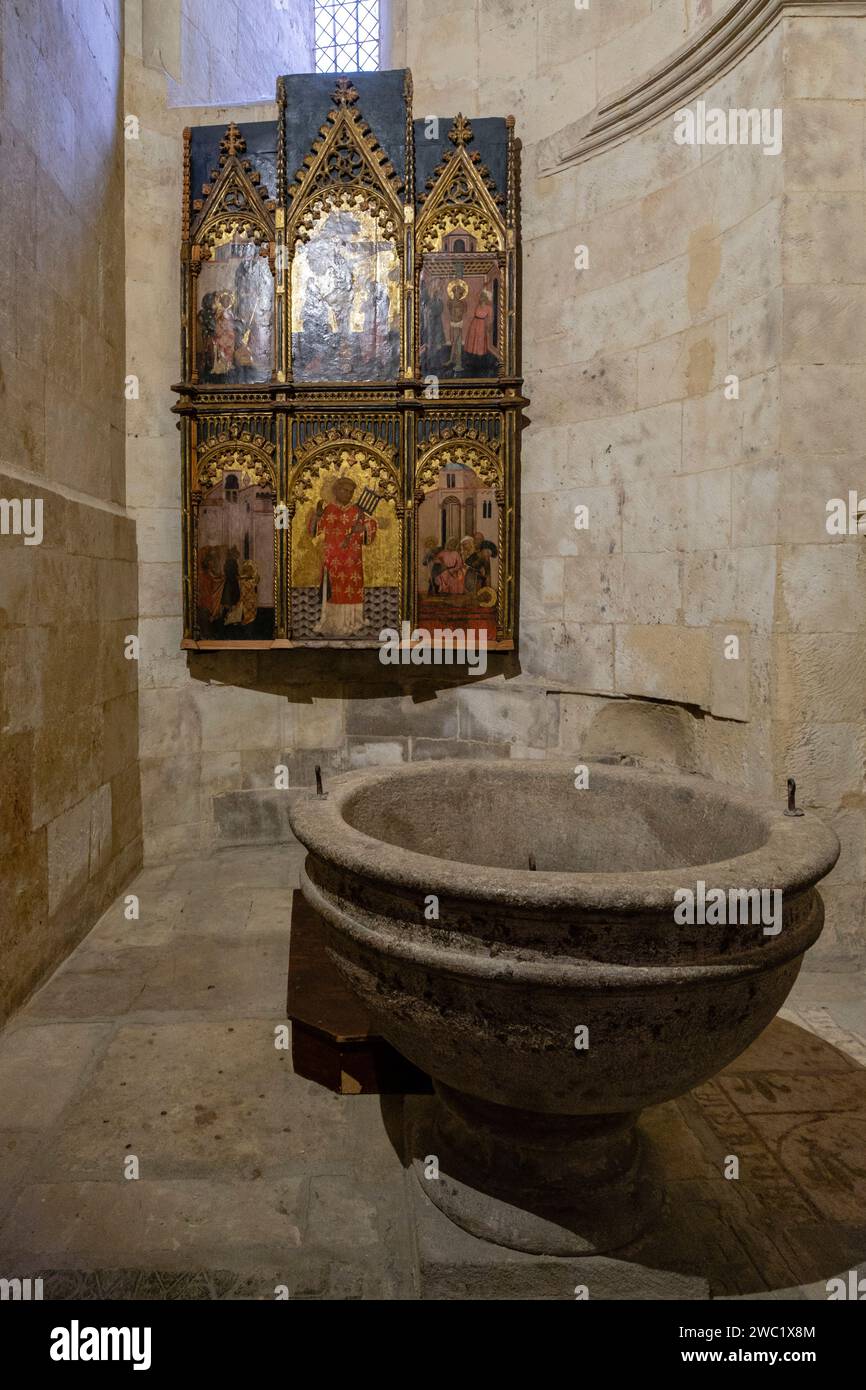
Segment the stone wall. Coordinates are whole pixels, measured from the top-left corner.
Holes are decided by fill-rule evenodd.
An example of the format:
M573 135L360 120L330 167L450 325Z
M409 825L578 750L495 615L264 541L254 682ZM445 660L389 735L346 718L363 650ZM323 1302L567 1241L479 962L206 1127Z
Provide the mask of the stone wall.
M864 555L862 539L827 535L825 502L856 487L864 401L862 306L863 131L866 22L819 5L767 27L757 44L696 93L711 107L771 108L783 112L783 150L776 158L755 147L676 145L671 112L588 158L575 157L597 111L625 88L639 107L648 74L727 8L633 1L577 11L559 3L435 5L408 0L402 34L420 111L513 109L524 137L524 362L533 426L524 436L522 678L544 684L559 707L559 744L573 752L611 751L655 754L779 799L791 774L805 803L827 817L843 841L843 857L824 889L829 918L819 957L840 963L864 952ZM589 529L575 532L570 517L578 503L590 507ZM725 642L739 639L739 660L725 659ZM575 269L577 247L588 247L589 267Z
M0 200L0 415L0 496L6 502L42 501L42 543L33 545L10 529L0 537L0 1017L4 1018L78 941L138 868L142 852L137 750L137 670L124 656L124 637L136 633L137 593L134 525L125 511L124 441L123 158L121 14L116 0L73 6L17 0L0 13L3 194Z
M823 17L818 13L788 20L784 26L786 143L781 228L782 302L772 321L781 346L779 466L767 480L766 527L777 548L773 661L773 750L777 777L795 775L809 802L830 820L842 843L842 857L822 890L828 912L829 940L822 948L843 959L864 955L864 880L866 876L866 543L865 536L829 537L823 512L828 498L847 498L851 488L865 497L863 441L866 433L866 256L866 6L859 17Z
M126 295L128 370L139 376L140 396L126 406L128 504L138 524L140 625L140 744L145 837L148 859L193 853L215 835L213 801L221 792L244 785L241 754L254 758L280 728L285 696L257 694L234 688L235 653L206 677L180 649L182 614L180 563L180 450L171 387L179 378L179 251L182 179L182 131L188 125L275 119L275 80L280 73L312 69L312 5L241 4L228 0L126 0L125 109L138 119L140 138L126 145L127 290Z
M615 752L665 759L781 799L787 774L798 778L801 800L828 818L844 840L844 854L825 891L829 925L816 959L841 965L864 952L864 771L862 541L827 535L825 501L856 486L863 411L863 21L821 13L784 14L698 93L709 105L782 109L783 154L768 158L758 147L677 146L670 111L585 159L580 146L600 107L630 84L638 99L649 72L726 13L726 4L608 0L583 11L557 0L393 0L390 63L413 68L416 114L515 114L524 144L525 369L532 427L524 434L522 627L519 655L492 659L485 681L455 680L434 671L389 677L372 653L180 653L178 450L165 387L177 367L175 330L152 306L175 303L180 129L191 113L167 111L161 91L130 88L159 136L127 194L146 198L159 235L132 235L128 313L152 387L148 406L130 414L129 476L142 531L142 745L148 856L192 853L203 844L283 839L290 794L273 790L275 764L287 764L292 786L310 786L316 761L329 775L344 768L448 755L540 757ZM576 505L589 507L589 528L574 529ZM575 269L575 247L589 248L589 268ZM208 109L194 119L221 120L230 113ZM730 637L739 639L739 658L725 657Z

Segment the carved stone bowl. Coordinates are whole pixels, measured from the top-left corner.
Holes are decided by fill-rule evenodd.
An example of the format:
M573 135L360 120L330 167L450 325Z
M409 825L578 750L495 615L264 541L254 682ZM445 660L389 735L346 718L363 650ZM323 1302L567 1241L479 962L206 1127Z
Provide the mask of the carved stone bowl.
M434 1079L435 1100L422 1106L409 1138L416 1172L425 1194L460 1226L488 1240L523 1250L559 1255L608 1251L627 1245L650 1223L663 1196L660 1179L636 1120L641 1109L683 1094L731 1062L762 1032L783 1003L824 920L816 883L833 867L840 849L835 835L813 816L790 816L700 777L633 766L588 763L588 787L575 787L574 762L444 760L348 774L293 807L293 830L308 849L302 890L327 923L329 951L387 1041ZM781 908L777 920L760 911L760 891ZM692 890L699 920L682 922Z

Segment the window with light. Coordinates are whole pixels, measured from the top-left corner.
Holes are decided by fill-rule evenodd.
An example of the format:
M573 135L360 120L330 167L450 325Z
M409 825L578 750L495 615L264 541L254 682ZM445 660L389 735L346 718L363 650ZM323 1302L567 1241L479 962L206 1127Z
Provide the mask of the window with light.
M377 71L380 63L380 31L379 0L315 0L315 43L316 71L321 72Z

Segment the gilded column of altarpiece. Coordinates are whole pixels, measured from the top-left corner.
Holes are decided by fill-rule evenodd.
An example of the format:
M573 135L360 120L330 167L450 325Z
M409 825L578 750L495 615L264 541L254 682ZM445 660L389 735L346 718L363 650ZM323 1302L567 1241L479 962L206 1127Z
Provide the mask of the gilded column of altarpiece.
M411 75L398 71L348 76L304 75L278 79L278 120L187 130L184 139L181 318L182 381L178 386L183 469L184 643L186 647L378 646L381 629L484 630L489 647L509 649L516 643L519 458L523 406L520 358L519 146L512 119L413 119Z

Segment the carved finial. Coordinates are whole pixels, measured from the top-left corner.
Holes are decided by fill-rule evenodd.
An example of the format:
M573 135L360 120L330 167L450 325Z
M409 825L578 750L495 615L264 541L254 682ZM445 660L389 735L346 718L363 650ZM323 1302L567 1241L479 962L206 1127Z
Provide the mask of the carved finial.
M351 81L348 77L343 76L338 79L332 99L338 106L347 106L352 104L358 100L358 93Z
M220 143L221 154L220 165L224 164L226 159L244 153L246 149L246 143L234 121L231 121L226 129L226 133Z
M462 113L458 113L449 132L449 138L454 144L458 146L467 144L474 138L471 126L468 120L463 117Z

